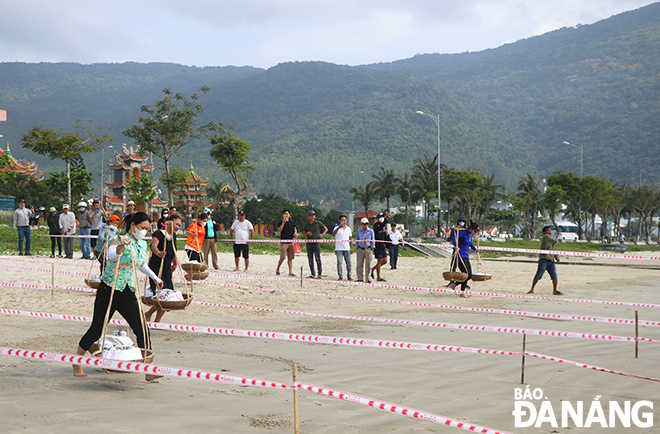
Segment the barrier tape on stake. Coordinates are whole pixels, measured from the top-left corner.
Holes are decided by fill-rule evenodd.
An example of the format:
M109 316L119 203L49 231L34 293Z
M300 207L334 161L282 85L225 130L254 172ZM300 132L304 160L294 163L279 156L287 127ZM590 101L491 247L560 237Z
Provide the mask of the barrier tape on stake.
M199 283L211 285L235 287L273 292L278 292L334 298L368 301L395 304L418 306L473 312L509 315L553 319L621 324L635 325L635 320L630 319L588 316L522 311L485 308L479 308L450 305L440 305L428 303L412 302L364 297L347 296L335 294L329 294L267 288L227 284L219 282L201 281ZM637 324L648 326L660 327L660 322L641 320Z
M267 388L286 389L293 390L296 386L283 383L207 371L195 370L169 366L117 360L60 353L30 350L5 347L0 347L0 355L39 361L48 361L66 364L73 364L127 372L140 373L176 378L184 378L218 383L243 385Z
M277 332L210 327L150 322L148 326L154 329L190 332L238 337L247 337L299 342L305 342L334 345L373 347L412 350L472 353L500 355L523 355L519 352L515 352L465 347L396 341L328 336ZM91 322L92 318L81 316L54 314L5 309L0 309L0 313L54 319L61 319L84 322ZM112 320L108 323L115 325L128 325L124 320Z
M633 342L637 339L631 337L597 334L572 332L523 328L516 328L448 323L382 318L327 314L254 307L252 306L234 305L210 302L193 301L192 303L209 306L225 307L259 311L329 318L346 319L362 321L380 322L392 324L413 325L463 330L534 335L541 336L597 340L601 340L619 342ZM660 340L649 339L645 338L636 338L639 340L645 340L656 343L660 343Z
M437 423L473 432L485 434L511 434L507 432L472 424L468 422L461 421L448 417L422 411L407 407L393 404L388 402L366 397L351 393L305 383L295 382L295 386L301 389L355 404L373 408L410 417Z
M336 345L361 346L371 347L450 352L455 352L519 356L523 354L519 352L436 345L411 343L396 341L388 341L298 334L247 330L214 328L209 327L149 322L148 327L157 329L241 337L247 337ZM570 364L574 366L606 372L641 379L660 382L658 379L626 373L596 366L526 351L528 355L556 362ZM82 316L55 314L5 309L0 309L0 313L54 319L62 319L83 322L91 322L91 318ZM112 319L109 324L126 326L128 324L123 320Z
M297 382L292 385L270 381L207 371L202 371L176 367L135 362L129 362L68 354L30 350L6 347L0 347L0 356L5 356L17 358L66 364L73 364L134 373L142 373L174 378L181 378L218 383L286 390L302 389L348 402L378 409L414 418L442 424L474 432L486 434L510 434L510 433L460 421L451 418L397 405L367 397L304 383Z
M510 294L492 293L472 291L464 291L469 295L505 298L528 299L571 302L635 307L656 308L660 308L660 304L598 300L549 297L521 294ZM379 284L363 282L354 282L344 281L340 284L347 285L356 285L383 288L435 292L453 294L459 294L461 291L442 288L422 287L401 285L383 284ZM295 281L299 282L299 278L262 276L252 276L229 274L209 273L210 277L247 279ZM12 257L0 257L3 258L26 262L48 264L53 264L53 261L44 261L34 260ZM308 281L318 283L320 282L337 284L337 281L322 280L316 279L303 279ZM70 263L58 264L64 266L84 267L87 268L88 264ZM51 272L50 270L40 269L28 269L32 271ZM206 281L194 281L204 284L212 284L212 282ZM98 269L100 265L94 264L94 269ZM18 266L6 266L3 268L10 268ZM182 274L178 270L173 274ZM68 273L58 273L61 274L70 274Z
M357 300L428 307L463 311L520 316L538 318L594 322L634 325L636 320L620 318L585 316L511 310L507 310L487 308L479 308L450 305L439 305L427 303L411 302L363 297L344 296L335 294L325 294L277 289L271 289L238 285L226 284L218 282L200 281L195 282L212 285L245 288L272 292L274 291L288 293ZM643 326L649 326L660 327L660 322L654 321L641 320L636 323ZM86 288L82 288L56 285L55 287L59 288L91 292ZM63 270L59 270L55 273L62 274L70 274L83 276L87 276L87 273L79 272L68 272ZM51 289L51 286L41 285L25 286L34 289ZM14 284L10 282L4 283L0 282L0 286L8 286L25 285L23 284ZM0 268L10 268L27 269L24 267L20 267L4 265L0 265ZM142 277L138 280L143 281L146 279ZM180 280L176 283L183 283Z
M543 359L557 362L567 364L578 367L610 373L625 376L631 377L658 382L660 382L660 379L650 378L652 377L641 376L634 374L626 373L597 366L555 357L532 352L525 352L525 355L527 355Z

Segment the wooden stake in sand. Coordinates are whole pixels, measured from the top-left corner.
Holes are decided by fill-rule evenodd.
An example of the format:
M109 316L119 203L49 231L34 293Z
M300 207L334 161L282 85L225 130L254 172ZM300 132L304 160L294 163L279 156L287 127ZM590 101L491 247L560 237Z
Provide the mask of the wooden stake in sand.
M297 387L294 387L293 395L294 399L294 433L299 434L299 424L298 401L298 392ZM293 378L294 386L297 381L297 364L295 361L293 364Z
M38 220L38 226L37 243L37 255L41 254L40 253L40 227L41 229L40 222L40 217Z
M51 264L52 271L51 278L51 298L54 298L54 288L55 266L54 262L52 263Z
M303 268L301 265L300 276L300 284L302 288L303 286Z
M638 312L636 309L635 314L635 358L638 358Z
M525 361L526 341L526 334L523 334L522 356L521 375L521 384L524 384L524 379Z

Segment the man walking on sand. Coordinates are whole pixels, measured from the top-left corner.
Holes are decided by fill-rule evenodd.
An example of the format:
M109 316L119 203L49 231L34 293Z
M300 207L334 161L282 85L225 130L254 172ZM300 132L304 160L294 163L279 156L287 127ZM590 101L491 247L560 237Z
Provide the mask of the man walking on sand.
M563 295L563 293L557 289L558 279L555 262L560 262L559 257L555 255L545 254L540 254L538 264L536 275L534 277L531 289L527 294L534 294L534 288L541 279L546 269L551 278L553 286L553 295ZM557 239L552 237L552 230L551 226L544 226L543 231L543 236L541 242L541 250L553 250L555 245L558 241Z
M233 246L235 262L235 271L240 271L239 266L240 256L243 256L245 264L245 272L248 272L249 262L249 247L248 240L254 240L254 228L250 221L245 218L245 213L242 211L238 211L238 220L234 221L230 229L229 234L230 239L235 239Z

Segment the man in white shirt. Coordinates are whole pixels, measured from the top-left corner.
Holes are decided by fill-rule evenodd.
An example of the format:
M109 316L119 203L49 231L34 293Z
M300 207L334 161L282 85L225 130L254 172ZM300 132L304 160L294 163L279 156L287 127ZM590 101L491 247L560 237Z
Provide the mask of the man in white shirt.
M235 239L233 246L235 261L235 271L239 271L239 261L242 253L245 263L245 271L248 272L249 260L249 247L248 240L254 240L254 228L250 221L245 219L245 213L242 211L238 211L238 219L232 225L229 232L230 239Z
M343 269L342 260L346 261L347 273L347 280L351 281L352 277L351 255L353 252L353 248L352 229L347 224L347 217L341 214L339 222L333 231L336 241L335 250L337 258L337 264L338 280L343 280Z
M64 247L66 258L71 259L73 258L73 252L74 238L71 236L75 235L76 229L76 224L75 215L69 211L69 205L64 203L63 208L63 212L59 218L59 223L61 232L64 237Z
M389 246L390 257L390 261L391 269L397 269L397 265L398 255L400 244L405 245L401 231L397 230L397 226L396 223L392 223L391 228L388 232L389 237L392 242Z

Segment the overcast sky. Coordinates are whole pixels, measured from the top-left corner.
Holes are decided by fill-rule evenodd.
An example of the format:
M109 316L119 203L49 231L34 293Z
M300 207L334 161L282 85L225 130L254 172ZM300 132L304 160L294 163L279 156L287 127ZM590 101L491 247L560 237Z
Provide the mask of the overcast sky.
M168 62L200 66L246 65L268 67L287 61L321 61L353 65L390 61L411 57L418 53L452 53L483 50L567 26L593 23L619 13L651 4L657 0L325 0L118 0L112 2L67 0L0 0L0 61L106 63L133 61L140 62Z

